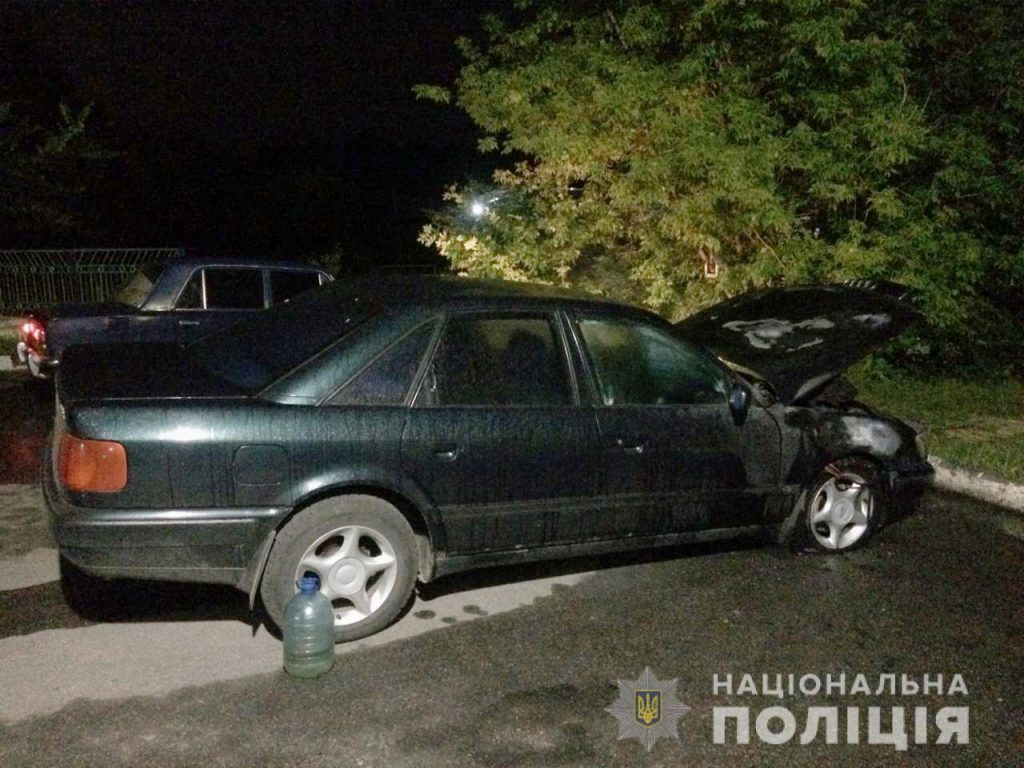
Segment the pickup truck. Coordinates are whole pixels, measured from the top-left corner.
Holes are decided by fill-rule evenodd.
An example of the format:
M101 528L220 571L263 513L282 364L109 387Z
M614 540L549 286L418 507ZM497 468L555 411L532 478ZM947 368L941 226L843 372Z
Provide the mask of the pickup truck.
M20 319L18 340L11 354L13 365L26 365L33 377L45 379L51 376L64 350L73 345L135 341L186 344L221 328L231 325L255 312L287 301L295 295L331 281L331 276L319 268L297 261L264 260L235 258L208 258L186 255L165 261L141 266L126 284L106 302L90 304L64 304L30 311Z

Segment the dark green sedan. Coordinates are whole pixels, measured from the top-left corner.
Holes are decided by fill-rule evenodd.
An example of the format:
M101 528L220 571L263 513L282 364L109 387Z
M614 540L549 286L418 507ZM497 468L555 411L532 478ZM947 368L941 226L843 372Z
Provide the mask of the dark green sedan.
M333 604L337 641L361 638L393 622L410 600L415 585L467 568L727 538L764 531L832 553L861 545L932 474L912 427L838 395L841 367L912 322L915 312L891 296L865 288L820 287L803 294L765 294L738 307L738 322L721 313L704 319L727 337L750 341L762 362L774 347L791 364L780 388L738 358L724 362L685 331L648 312L602 299L540 286L446 278L410 278L326 286L189 346L124 344L71 348L65 352L57 381L57 414L43 483L66 579L112 577L226 583L246 591L278 626L299 577L314 573ZM834 342L835 359L821 351Z

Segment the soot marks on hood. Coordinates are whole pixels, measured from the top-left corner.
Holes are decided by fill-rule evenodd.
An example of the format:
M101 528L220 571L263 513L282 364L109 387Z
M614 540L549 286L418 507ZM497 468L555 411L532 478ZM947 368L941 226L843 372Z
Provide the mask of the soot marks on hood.
M736 321L724 323L723 327L745 335L748 343L756 349L771 349L777 346L791 350L798 350L824 343L824 337L812 335L814 330L834 328L834 323L824 318L818 318L792 323L784 319L768 318L768 319L749 321Z
M725 360L754 372L768 381L784 403L796 403L810 398L852 364L880 345L904 331L919 318L917 311L894 293L861 286L825 285L764 290L745 294L707 309L677 324L681 331Z

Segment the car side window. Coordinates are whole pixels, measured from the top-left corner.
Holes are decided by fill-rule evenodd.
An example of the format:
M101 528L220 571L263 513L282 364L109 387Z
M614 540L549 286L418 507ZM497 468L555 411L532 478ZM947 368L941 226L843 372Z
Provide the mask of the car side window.
M272 301L272 305L283 304L302 292L320 286L320 279L319 274L315 272L306 272L295 270L285 270L278 269L269 271Z
M176 309L203 309L203 270L199 269L194 272L179 296L175 305Z
M175 308L180 310L199 309L264 309L263 288L263 270L255 268L207 268L194 272L177 300Z
M381 405L398 405L404 403L420 365L432 339L437 323L429 322L415 329L393 344L356 374L327 401L327 405L362 405L366 406Z
M447 324L428 372L425 401L433 405L525 406L567 405L573 401L561 345L549 316L519 316L505 317L462 315L452 317Z
M261 269L209 268L204 270L205 286L205 309L260 309L264 308L263 287L263 274Z
M660 405L726 403L730 390L730 382L725 372L704 354L659 328L628 319L583 317L579 319L578 324L595 377L599 393L605 405Z

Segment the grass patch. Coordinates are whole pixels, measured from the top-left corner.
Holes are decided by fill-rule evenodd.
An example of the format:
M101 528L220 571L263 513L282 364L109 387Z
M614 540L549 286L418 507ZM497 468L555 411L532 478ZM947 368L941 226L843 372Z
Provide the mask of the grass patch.
M870 365L862 365L852 370L849 378L860 391L860 399L877 408L924 427L930 453L957 467L983 472L1018 483L1024 483L1024 385L1012 379L988 381L966 381L951 377L924 378L902 374L882 373Z
M18 319L9 317L0 317L0 354L9 354L11 350L18 340Z

